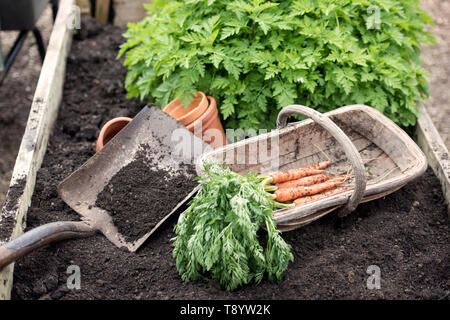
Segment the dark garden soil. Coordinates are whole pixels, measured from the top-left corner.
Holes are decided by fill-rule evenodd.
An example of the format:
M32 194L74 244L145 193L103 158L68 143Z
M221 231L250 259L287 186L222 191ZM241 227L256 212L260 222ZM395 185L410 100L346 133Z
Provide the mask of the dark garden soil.
M340 222L331 214L303 228L283 234L284 239L291 245L295 257L280 283L274 284L265 280L259 285L250 285L230 293L222 290L216 281L183 283L178 275L172 255L171 239L176 218L170 219L135 253L120 250L100 234L87 238L56 243L31 254L16 263L13 299L322 299L448 299L450 287L449 230L448 213L437 178L428 170L423 176L396 192L381 199L360 205L356 211ZM97 27L83 41L74 41L68 63L63 102L42 166L37 175L36 188L28 214L27 229L52 221L80 219L78 215L57 196L57 184L94 154L96 134L107 120L117 116L133 116L143 107L139 102L125 99L123 84L126 71L115 58L123 29L108 26L102 31ZM67 267L77 264L81 270L81 290L67 289ZM381 273L381 290L367 289L368 268L372 265L379 266Z
M176 172L166 169L156 169L158 160L150 158L144 147L137 152L134 160L120 170L109 182L98 196L96 206L107 210L112 217L114 224L127 241L132 242L137 240L153 229L160 220L172 211L174 207L192 191L198 183L192 180L195 176L195 166L188 164L183 164L185 171L180 169ZM184 171L190 172L190 176L185 176Z

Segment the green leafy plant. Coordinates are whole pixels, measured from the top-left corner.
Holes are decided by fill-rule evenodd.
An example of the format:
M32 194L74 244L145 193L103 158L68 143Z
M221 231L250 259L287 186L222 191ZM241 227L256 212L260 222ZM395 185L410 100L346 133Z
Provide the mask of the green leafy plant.
M275 1L253 0L201 0L169 1L155 0L148 7L148 16L138 23L132 24L124 35L127 40L122 46L119 55L126 55L124 64L129 68L125 84L130 97L156 101L162 107L176 96L186 102L197 89L216 97L222 118L228 128L273 128L279 109L296 102L324 112L348 104L361 103L373 106L404 127L415 124L418 111L416 104L427 94L426 72L421 68L419 45L434 43L434 37L423 28L432 22L430 16L418 6L419 0L291 0Z
M273 195L265 191L267 180L250 172L247 176L242 176L226 168L214 163L204 163L204 172L200 179L201 187L195 198L191 201L188 209L181 214L175 227L176 235L174 239L174 247L173 256L176 260L176 268L184 281L211 278L218 279L224 289L231 290L249 283L253 280L258 284L263 278L266 272L270 281L277 281L281 279L283 272L287 269L289 261L294 261L290 246L284 241L276 227L272 214L273 208L290 206L273 201ZM262 225L267 231L266 245L264 250L256 234Z

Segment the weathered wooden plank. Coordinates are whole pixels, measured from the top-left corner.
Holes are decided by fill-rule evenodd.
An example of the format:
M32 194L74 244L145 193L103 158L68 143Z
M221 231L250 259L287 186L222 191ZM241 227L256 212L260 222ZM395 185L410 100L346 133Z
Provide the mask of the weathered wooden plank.
M70 20L74 3L74 0L61 0L58 13L50 39L45 59L32 103L28 120L14 168L10 185L0 217L0 226L2 231L0 235L0 245L22 234L25 227L26 215L33 194L37 171L40 167L44 156L52 126L53 126L62 97L63 85L65 77L66 58L70 49L73 32L70 28ZM12 286L14 265L12 264L0 271L0 300L9 299Z
M106 24L108 21L110 6L110 0L96 0L95 11L95 19L101 23Z
M427 158L429 166L431 167L435 174L439 179L441 183L443 193L446 199L450 213L450 155L443 141L424 106L422 104L419 108L420 116L419 116L416 128L416 140L418 144L424 152Z

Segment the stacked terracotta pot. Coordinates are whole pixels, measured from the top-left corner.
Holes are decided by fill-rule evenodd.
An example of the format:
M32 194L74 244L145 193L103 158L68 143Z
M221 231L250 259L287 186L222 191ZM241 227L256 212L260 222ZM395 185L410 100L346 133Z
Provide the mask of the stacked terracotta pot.
M180 100L176 99L169 103L163 110L164 111L182 123L189 130L195 134L201 135L201 138L215 148L222 146L226 144L226 139L223 127L218 116L218 111L215 99L211 96L207 96L202 92L198 91L196 95L186 109Z
M207 96L200 90L190 103L186 109L180 100L176 99L171 102L162 110L179 121L189 130L200 137L214 148L220 147L226 144L226 136L218 115L218 111L215 99L211 96ZM133 119L125 117L120 117L111 120L104 125L98 137L96 149L98 151Z

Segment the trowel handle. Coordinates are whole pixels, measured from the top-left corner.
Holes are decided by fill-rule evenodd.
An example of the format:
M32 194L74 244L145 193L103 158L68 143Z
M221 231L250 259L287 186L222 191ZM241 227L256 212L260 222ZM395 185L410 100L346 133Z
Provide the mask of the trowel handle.
M0 247L0 270L4 267L31 252L48 244L58 241L66 239L86 237L93 234L97 231L84 222L61 221L63 222L55 222L46 224L29 231Z

